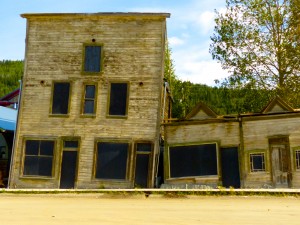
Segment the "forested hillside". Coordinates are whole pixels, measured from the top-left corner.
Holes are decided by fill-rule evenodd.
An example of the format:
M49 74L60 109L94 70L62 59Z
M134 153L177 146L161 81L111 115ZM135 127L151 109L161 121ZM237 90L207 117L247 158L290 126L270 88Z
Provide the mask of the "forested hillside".
M23 61L17 61L3 60L1 61L0 62L0 97L4 96L5 95L19 87L19 79L20 81L23 74Z

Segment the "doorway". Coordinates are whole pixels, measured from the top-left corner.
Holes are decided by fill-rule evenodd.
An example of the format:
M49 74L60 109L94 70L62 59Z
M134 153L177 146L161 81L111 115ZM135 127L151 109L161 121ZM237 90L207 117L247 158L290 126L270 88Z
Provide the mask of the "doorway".
M289 175L290 169L290 159L289 142L288 137L285 137L281 138L277 138L269 139L270 152L271 166L271 174L272 178L273 186L277 188L287 188L289 187L291 182L290 179Z
M135 170L135 180L134 178L135 187L144 188L146 188L150 186L149 180L151 175L151 170L152 150L153 148L152 143L136 143L136 151Z
M75 183L77 171L77 165L78 145L78 141L64 141L63 146L63 151L61 169L60 184L60 188L63 189L70 189L75 188Z
M238 147L230 147L228 148L221 148L221 161L222 167L221 165L222 171L222 185L227 188L232 187L236 188L240 188L240 175L239 168L238 151Z

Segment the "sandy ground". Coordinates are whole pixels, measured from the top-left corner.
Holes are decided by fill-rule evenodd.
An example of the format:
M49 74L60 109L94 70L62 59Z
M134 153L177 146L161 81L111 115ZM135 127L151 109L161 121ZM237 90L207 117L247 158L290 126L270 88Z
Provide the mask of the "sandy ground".
M92 225L96 224L143 225L153 224L158 225L165 224L179 225L218 224L243 225L247 224L256 225L260 224L273 225L300 225L300 198L290 197L199 197L193 196L177 198L168 198L159 196L151 195L147 198L144 196L133 196L129 197L115 196L106 197L99 194L56 194L40 195L18 194L0 194L0 225L46 225L50 224L69 225L74 225L81 224Z

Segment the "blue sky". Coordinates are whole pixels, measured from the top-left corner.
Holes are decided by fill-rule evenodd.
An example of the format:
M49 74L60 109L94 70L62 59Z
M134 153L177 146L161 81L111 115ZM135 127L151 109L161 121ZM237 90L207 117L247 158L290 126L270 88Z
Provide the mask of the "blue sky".
M56 13L75 13L116 12L164 12L171 13L171 17L167 21L167 32L177 75L181 80L188 80L192 82L210 85L214 85L214 80L223 78L229 75L222 70L220 64L212 60L211 56L208 51L210 43L210 36L212 35L214 26L214 10L221 10L225 8L225 0L28 0L1 0L0 17L0 60L7 59L15 60L24 58L25 40L26 20L19 16L23 13L47 13L51 12Z

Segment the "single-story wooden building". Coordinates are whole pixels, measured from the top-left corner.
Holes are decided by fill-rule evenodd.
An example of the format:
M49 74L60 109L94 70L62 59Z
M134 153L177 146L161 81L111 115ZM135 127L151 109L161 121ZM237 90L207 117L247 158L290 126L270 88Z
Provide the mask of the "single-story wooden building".
M219 186L241 188L300 188L300 111L295 109L290 106L280 98L276 97L259 113L253 113L230 116L219 116L212 110L203 103L199 103L184 120L164 124L165 138L164 167L164 187L168 186L181 187L184 185L189 185L194 187L205 186L215 187Z

